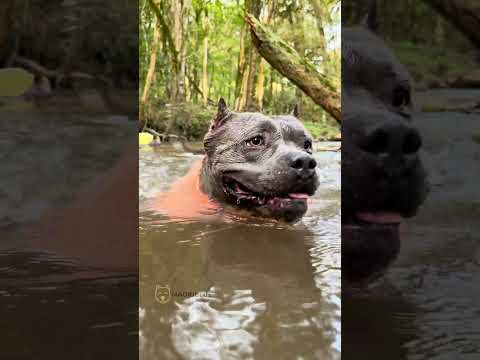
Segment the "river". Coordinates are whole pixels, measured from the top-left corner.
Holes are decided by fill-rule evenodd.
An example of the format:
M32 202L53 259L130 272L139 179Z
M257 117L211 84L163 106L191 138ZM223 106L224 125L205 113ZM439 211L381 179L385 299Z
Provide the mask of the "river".
M177 179L181 177L200 156L185 154L172 147L144 147L140 152L140 359L153 359L340 359L341 328L340 213L340 152L320 151L315 157L319 165L320 187L301 223L291 226L252 220L204 222L189 220L173 220L148 210L148 203L158 193L166 190Z
M129 141L136 137L136 124L122 117L76 113L72 108L58 105L52 111L43 112L29 106L12 111L0 111L0 147L2 188L0 194L0 300L1 358L6 359L132 359L138 357L138 274L113 271L100 275L97 270L84 267L59 253L31 249L31 240L36 234L30 230L43 214L53 208L61 208L71 204L81 188L113 165Z
M399 257L382 278L365 286L347 289L343 293L343 302L342 355L347 359L480 359L480 192L477 185L480 174L480 114L459 112L420 113L414 121L422 134L424 143L422 156L429 174L432 192L416 217L405 222L401 227L402 248ZM480 99L480 90L432 90L421 95L433 103L441 104Z

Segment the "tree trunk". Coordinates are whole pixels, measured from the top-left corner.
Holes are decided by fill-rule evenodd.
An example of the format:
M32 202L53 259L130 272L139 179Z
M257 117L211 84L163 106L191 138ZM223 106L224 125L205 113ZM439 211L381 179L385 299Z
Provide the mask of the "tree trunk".
M184 35L183 28L183 3L175 0L171 0L170 7L171 31L175 49L178 55L177 64L172 63L173 67L172 72L173 80L171 84L170 92L171 96L170 101L173 103L182 102L184 98L183 78L182 74L184 65L184 57L183 50L184 46L183 35Z
M270 71L270 75L268 81L268 86L267 86L265 94L264 93L263 103L267 104L267 106L272 107L273 102L272 101L273 89L274 75L274 71L272 68ZM262 60L264 60L263 57Z
M324 19L327 15L324 10L324 6L320 2L320 0L309 0L310 3L314 11L315 17L316 18L317 28L320 35L319 54L325 58L327 53L326 48L326 44L324 28Z
M252 39L248 36L248 32L246 29L244 35L244 60L241 80L240 91L235 106L235 111L257 110L257 103L255 100L255 81L259 58L256 48L252 45ZM247 12L251 12L257 16L260 14L261 6L261 1L257 0L245 0L245 8Z
M242 27L240 35L240 48L237 69L237 73L235 87L235 100L234 109L237 110L239 106L242 82L245 65L245 41L247 31L245 23Z
M443 47L445 42L444 19L441 17L437 17L435 21L436 23L435 28L434 45L438 46L439 47Z
M154 0L147 0L152 10L155 14L159 23L167 44L171 54L172 61L176 69L177 66L178 54L173 37L166 20L162 8L155 4Z
M154 26L154 31L153 42L152 47L150 51L150 56L147 74L145 80L144 86L139 106L139 116L140 124L144 122L145 105L148 99L149 92L154 78L157 59L158 48L160 41L160 32L159 28L157 24L157 19L155 18L153 26Z
M257 108L258 106L259 111L263 111L263 100L265 91L264 87L265 79L265 60L262 58L260 61L257 79L256 92Z
M167 44L170 51L171 65L172 70L171 72L172 80L169 89L170 101L174 103L183 102L185 99L185 89L186 83L185 79L187 75L186 70L186 50L186 41L191 0L185 0L182 2L175 0L171 0L169 4L169 10L168 17L166 18L164 9L161 5L157 5L154 0L148 0L149 5L159 21L160 26ZM172 116L166 127L166 133L169 133L174 128L176 119ZM171 19L169 23L168 19Z
M263 101L265 90L264 91L265 75L265 71L266 61L262 58L260 58L258 69L257 83L255 93L256 93L257 107L259 111L263 111ZM271 21L274 9L274 0L269 0L266 5L266 10L263 21L268 25Z
M258 50L261 56L267 60L270 64L273 67L297 86L303 90L312 100L323 108L334 118L340 123L341 122L340 109L340 95L339 90L327 76L318 72L313 65L298 55L295 50L274 35L252 15L247 14L246 18L251 30L253 43Z
M9 58L13 49L13 37L14 19L13 15L14 5L14 0L4 0L0 2L0 67L4 67Z
M242 111L245 109L245 105L247 100L247 87L248 79L250 71L250 59L248 58L244 63L240 85L240 89L239 94L236 100L235 107L235 111Z
M480 1L455 0L423 0L437 11L459 30L476 46L480 48Z
M259 61L259 57L255 47L251 46L250 49L250 62L248 68L246 83L245 99L244 106L244 110L251 111L255 111L259 110L256 105L255 98L256 98L255 89L255 83L258 65Z
M297 35L294 39L294 48L300 57L304 59L305 53L305 37L303 25L304 14L303 13L303 5L301 1L299 2L300 8L293 16L291 24L292 28L300 29ZM295 93L295 103L300 114L303 112L303 107L302 90L296 86ZM326 61L325 57L326 51L324 43L320 45L324 47L318 51L324 56L323 60Z
M162 34L170 53L171 66L171 70L170 74L172 78L171 83L173 83L173 86L167 86L167 91L169 98L175 102L177 95L177 83L179 68L180 68L179 61L179 53L176 46L176 40L175 40L164 12L165 11L161 5L162 4L156 4L154 0L147 0L152 10L155 14L161 28ZM172 124L169 124L168 128L170 128Z
M203 41L203 51L202 74L202 78L201 87L203 95L203 104L206 106L208 103L209 88L208 75L208 16L205 12L204 26L205 34Z

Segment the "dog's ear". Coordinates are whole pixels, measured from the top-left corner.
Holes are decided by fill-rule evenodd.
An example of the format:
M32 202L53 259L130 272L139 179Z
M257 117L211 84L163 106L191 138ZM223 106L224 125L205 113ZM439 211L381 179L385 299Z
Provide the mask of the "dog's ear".
M371 0L369 3L368 12L363 21L362 20L362 24L368 28L370 30L375 33L377 33L379 28L378 13L378 5L376 0Z
M213 130L219 127L229 118L232 113L231 112L228 108L224 99L220 97L217 107L217 113L214 118L212 122L211 127L210 129Z
M299 108L298 104L295 104L293 109L290 114L291 115L298 118L299 116Z

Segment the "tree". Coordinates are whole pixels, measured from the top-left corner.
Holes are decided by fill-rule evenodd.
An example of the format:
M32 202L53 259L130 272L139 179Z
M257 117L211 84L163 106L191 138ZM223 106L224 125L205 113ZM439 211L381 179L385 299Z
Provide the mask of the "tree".
M202 95L203 99L203 104L206 106L208 103L209 86L208 75L208 38L209 26L208 13L207 9L204 9L204 29L203 50L202 73L201 89L203 93Z
M13 29L14 25L13 20L14 0L5 0L0 3L0 44L2 44L0 47L0 66L4 66L8 60L10 54L13 49L12 37Z
M251 30L253 43L258 50L261 56L273 67L297 86L303 90L312 100L323 108L334 118L341 123L340 112L340 96L339 91L328 77L318 72L313 65L300 57L297 52L265 27L251 14L247 14L246 18Z
M325 118L326 112L312 101L295 85L289 82L261 56L252 41L249 24L245 20L245 12L250 12L282 36L286 42L299 49L299 56L314 65L320 73L330 78L340 77L340 61L329 47L323 56L318 55L319 43L326 42L317 31L316 17L308 0L278 0L209 1L201 0L178 1L168 0L139 0L140 16L139 56L140 64L140 95L143 95L151 66L151 53L154 49L154 28L153 24L155 17L160 31L160 42L158 46L161 50L158 54L149 94L143 106L149 127L160 133L179 133L193 137L201 135L207 128L218 99L223 96L236 111L260 111L270 114L279 114L291 111L293 104L298 103L301 97L302 113L311 125L328 128L329 135L336 131L336 125ZM340 21L338 10L329 5L324 9L325 27L338 26ZM182 5L184 13L182 17L175 17ZM319 0L324 4L330 4L336 0ZM325 130L316 132L326 134ZM294 10L299 9L298 15Z
M258 102L255 101L255 79L259 63L259 59L257 51L253 45L251 39L248 35L248 31L244 30L243 33L243 54L241 54L239 60L242 64L242 68L239 67L241 82L239 88L239 92L236 100L235 107L235 111L256 110ZM245 9L250 12L258 16L260 13L262 5L261 1L257 0L245 0ZM246 23L243 27L247 27Z
M150 57L149 61L148 70L146 77L142 94L139 105L139 120L142 124L144 121L145 103L147 102L150 89L154 78L158 52L160 43L160 31L158 25L158 21L156 17L153 23L154 32L153 43L150 52Z
M437 11L459 30L475 45L480 49L480 3L475 0L423 0Z

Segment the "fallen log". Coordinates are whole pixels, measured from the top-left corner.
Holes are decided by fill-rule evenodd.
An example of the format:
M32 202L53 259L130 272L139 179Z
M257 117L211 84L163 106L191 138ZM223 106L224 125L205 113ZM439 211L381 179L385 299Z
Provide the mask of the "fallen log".
M274 68L298 87L317 104L323 108L328 113L341 124L341 104L339 91L334 85L329 77L318 72L315 67L302 57L291 47L269 30L266 26L261 23L251 14L246 14L246 20L250 27L253 43L262 57Z

